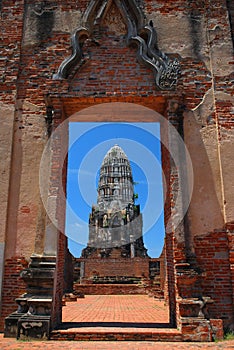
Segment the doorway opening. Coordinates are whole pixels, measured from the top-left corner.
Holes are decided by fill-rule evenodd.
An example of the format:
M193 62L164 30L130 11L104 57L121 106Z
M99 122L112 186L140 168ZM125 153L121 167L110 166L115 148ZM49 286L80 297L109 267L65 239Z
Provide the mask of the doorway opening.
M55 224L59 224L60 232L58 250L58 278L55 282L55 289L56 305L58 305L60 321L62 320L62 296L65 291L62 287L64 278L63 272L65 271L65 281L70 272L74 270L76 281L80 282L80 276L91 278L86 285L86 290L82 292L80 289L83 284L79 283L79 297L90 294L86 291L92 283L92 289L94 284L98 290L96 294L115 295L115 289L119 283L124 290L121 294L131 294L130 291L134 288L139 287L141 291L146 290L144 281L155 280L155 276L160 279L159 286L164 294L164 298L168 305L169 309L169 327L175 327L176 323L176 310L175 287L173 238L174 233L170 230L171 216L171 187L170 183L172 174L171 173L170 153L168 143L168 136L170 132L167 118L162 116L164 110L166 114L166 104L164 100L157 97L149 103L154 109L143 107L146 102L143 98L142 106L137 104L122 102L121 98L105 103L100 98L99 104L93 105L93 101L80 99L76 100L64 97L54 101L58 107L55 111L54 121L59 128L57 134L53 136L53 150L51 162L51 166L53 170L53 176L51 186L51 193L53 197L53 204L56 198L56 210L52 210L51 218ZM153 173L153 183L155 180L155 175L151 168L155 160L150 151L142 143L142 134L136 142L129 131L125 137L125 141L128 140L133 147L133 159L124 144L122 151L125 155L122 159L128 180L131 186L126 188L124 187L125 192L120 192L120 189L114 187L120 182L114 174L118 172L115 164L113 170L113 176L108 184L108 176L104 179L103 172L101 176L100 166L104 160L106 152L117 145L119 147L118 143L123 136L114 133L112 143L102 152L98 152L96 147L97 143L96 138L91 137L91 142L96 141L91 148L91 152L83 152L83 148L79 147L76 154L79 156L83 153L84 160L81 164L83 167L85 197L87 191L88 167L87 163L92 164L96 162L97 154L100 158L100 162L91 173L95 174L92 187L93 186L95 194L91 199L88 209L90 223L86 235L86 241L82 242L79 253L87 248L86 252L91 254L92 259L88 259L87 255L83 257L86 261L81 260L75 267L69 270L67 268L68 256L66 252L66 240L62 232L65 232L65 219L66 205L70 203L61 194L66 193L67 173L67 156L66 145L68 145L69 131L69 123L78 123L81 129L85 127L87 132L87 124L98 123L97 128L104 128L109 127L110 129L106 131L106 136L113 128L114 123L120 126L143 129L144 133L150 134L148 127L153 125L158 127L160 138L158 138L159 155L161 156L161 162L160 169L163 186L164 212L164 221L166 229L164 245L160 256L156 258L149 257L144 245L148 248L146 239L147 235L142 229L143 237L139 236L139 243L136 248L133 243L134 239L124 243L122 249L116 249L112 247L111 252L112 264L106 264L110 252L106 249L101 251L89 248L96 248L89 244L90 235L89 233L90 225L93 225L92 230L104 233L105 237L108 230L113 231L124 223L122 228L129 227L135 223L139 223L139 225L135 225L137 232L141 232L140 227L143 226L143 222L147 224L142 211L144 204L140 203L140 194L138 181L130 176L135 163L137 170L143 174L142 178L148 180ZM105 197L124 195L128 197L129 192L134 195L131 201L124 204L130 204L113 212L111 211L115 206L109 211L102 213L99 200ZM143 160L148 159L145 155L148 151L149 157L148 162L151 166L149 171L144 170L144 166L139 166L138 163ZM102 275L99 268L109 266L111 273ZM152 216L152 208L155 208L155 200L157 193L152 198L151 213ZM151 289L148 294L155 298L154 290ZM142 154L142 149L147 150L141 157L137 158L137 154ZM147 199L154 191L147 191ZM96 262L94 258L95 251L98 253ZM161 115L154 110L158 106ZM118 235L118 240L124 238L124 235ZM89 157L93 157L94 161L88 162ZM71 244L72 237L69 237L69 249ZM163 289L161 282L163 278L165 283ZM104 285L107 285L108 292L105 292ZM98 212L101 219L96 221ZM57 195L55 199L55 192L58 187ZM58 166L59 158L62 166ZM58 183L57 181L58 177L62 180ZM116 272L117 267L122 271ZM84 138L83 131L80 138ZM103 141L97 144L103 145ZM102 185L101 179L104 183L104 188ZM113 292L110 293L110 285ZM131 264L127 263L132 259ZM92 206L91 213L89 207ZM161 259L160 264L157 259ZM130 175L127 174L128 170L128 167ZM79 211L77 215L81 215ZM79 227L79 223L75 226ZM141 254L146 256L138 256ZM103 164L103 171L105 167ZM114 216L108 214L115 214Z
M166 276L164 240L165 236L164 221L164 208L163 177L161 155L160 122L141 123L105 122L100 123L70 121L69 126L69 136L67 180L66 234L68 238L68 247L73 256L74 279L73 290L75 303L72 304L71 294L67 293L66 304L63 309L63 327L73 327L77 324L83 328L92 325L130 327L155 328L169 327L169 307L165 304L164 293ZM141 214L141 220L137 214L130 223L131 209ZM129 242L123 241L124 235L129 237ZM95 315L89 310L100 310ZM101 244L97 236L102 234ZM107 235L112 236L107 242Z
M70 252L78 258L88 243L89 219L92 207L97 200L97 192L101 165L106 154L116 144L120 146L124 151L129 159L132 171L134 192L134 204L140 205L143 218L143 239L148 251L148 255L152 258L159 258L163 250L165 234L164 221L164 209L163 178L161 154L160 129L160 123L116 123L112 122L106 123L69 122L69 136L67 180L66 232ZM116 174L110 187L114 193L118 196L117 192L121 184L119 181L123 180L119 171L125 171L121 163L117 169L112 169ZM113 226L117 219L116 214L113 218ZM127 191L127 187L122 190ZM117 229L114 233L118 234ZM111 182L110 178L106 180ZM110 188L104 190L110 191ZM105 178L108 174L106 171ZM113 184L117 182L116 186Z

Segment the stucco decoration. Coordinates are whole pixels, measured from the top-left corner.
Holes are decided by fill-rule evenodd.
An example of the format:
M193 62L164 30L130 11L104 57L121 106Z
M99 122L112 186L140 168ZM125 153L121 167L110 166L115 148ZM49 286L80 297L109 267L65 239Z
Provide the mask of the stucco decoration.
M82 20L83 25L75 30L71 38L72 50L71 56L65 59L60 66L57 73L52 77L55 79L66 79L75 65L82 61L83 56L82 49L83 44L87 39L91 39L95 41L94 35L94 31L99 25L108 12L113 2L114 2L121 14L126 25L127 29L126 41L128 46L133 45L137 46L139 59L146 65L151 68L154 73L156 86L162 90L170 90L175 88L180 70L180 66L177 59L170 59L167 55L160 51L157 45L157 36L152 20L147 24L143 13L137 4L135 0L91 0Z

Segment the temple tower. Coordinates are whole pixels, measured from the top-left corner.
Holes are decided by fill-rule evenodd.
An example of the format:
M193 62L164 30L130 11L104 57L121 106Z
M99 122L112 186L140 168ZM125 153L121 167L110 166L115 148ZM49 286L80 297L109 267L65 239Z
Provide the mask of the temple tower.
M135 205L135 199L138 195L134 193L134 185L131 166L127 156L120 146L114 145L106 154L101 165L97 192L98 190L97 204L92 206L92 211L89 218L89 239L87 247L83 251L81 256L86 258L93 256L102 258L107 257L111 257L114 249L115 256L127 258L142 257L147 257L147 251L144 245L142 235L142 215L140 211L140 205Z

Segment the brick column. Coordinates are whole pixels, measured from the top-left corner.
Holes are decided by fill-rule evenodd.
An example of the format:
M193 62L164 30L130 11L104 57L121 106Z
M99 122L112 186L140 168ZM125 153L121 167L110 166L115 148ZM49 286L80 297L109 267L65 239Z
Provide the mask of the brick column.
M45 170L44 178L45 183L40 184L46 188L44 202L47 213L47 218L45 228L45 236L43 254L33 254L28 268L24 269L21 273L21 278L25 282L26 292L16 299L19 306L17 311L8 316L5 320L5 337L16 337L21 339L30 338L49 338L50 332L62 319L62 298L64 286L64 265L66 249L66 237L60 231L64 232L65 218L65 205L62 193L64 191L65 181L63 167L66 150L66 135L61 131L52 136L50 145L47 150L47 159L45 163L49 168ZM53 125L53 129L59 125L61 121L61 109L57 109L57 113Z
M228 239L229 251L230 271L231 276L232 288L232 301L233 299L232 306L233 312L232 314L234 315L234 223L230 223L226 225L227 227L228 234L227 235ZM234 316L232 317L234 318Z
M27 264L25 258L16 253L16 230L15 225L17 214L13 208L17 202L17 196L12 187L17 187L20 177L18 172L15 179L14 172L12 168L14 153L14 146L15 138L17 133L14 129L15 123L15 116L18 106L16 101L17 97L17 81L21 56L21 47L23 24L23 18L24 0L15 1L7 0L1 2L0 6L1 46L0 75L1 83L0 99L1 129L1 151L2 155L0 159L1 167L0 209L1 213L0 236L0 311L1 318L0 325L0 330L3 331L4 318L15 309L14 297L17 297L19 292L23 291L24 283L19 277L19 273ZM14 191L14 200L12 204L9 200L10 196ZM11 231L11 236L8 232Z
M168 120L175 128L181 138L175 133L169 131L170 172L170 192L171 226L171 232L166 234L166 251L173 250L173 262L171 265L167 256L167 261L174 274L174 290L170 279L173 275L168 266L168 287L169 291L173 290L170 298L171 314L173 310L176 314L177 325L181 330L184 341L211 341L213 337L222 337L222 320L214 320L213 324L209 319L208 310L209 304L213 302L210 298L202 295L201 282L202 275L195 269L196 265L196 258L191 246L192 242L191 239L186 215L189 197L189 192L187 174L188 160L186 154L185 146L183 142L183 117L180 103L177 101L170 101L168 105ZM172 303L174 298L175 304Z

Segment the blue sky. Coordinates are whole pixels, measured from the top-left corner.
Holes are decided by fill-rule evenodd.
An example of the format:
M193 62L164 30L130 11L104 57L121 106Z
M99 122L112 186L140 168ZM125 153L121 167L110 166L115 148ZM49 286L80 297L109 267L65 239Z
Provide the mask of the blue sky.
M86 246L88 238L88 220L92 204L95 204L97 199L97 192L98 172L104 157L107 152L113 145L117 144L124 150L130 161L132 168L134 182L136 183L134 189L138 196L137 204L140 204L143 217L143 239L149 255L152 257L159 257L164 243L163 200L161 158L160 141L160 127L159 123L101 123L69 122L69 141L68 162L67 185L66 228L66 234L68 237L68 245L71 252L74 256L79 257L82 249Z

